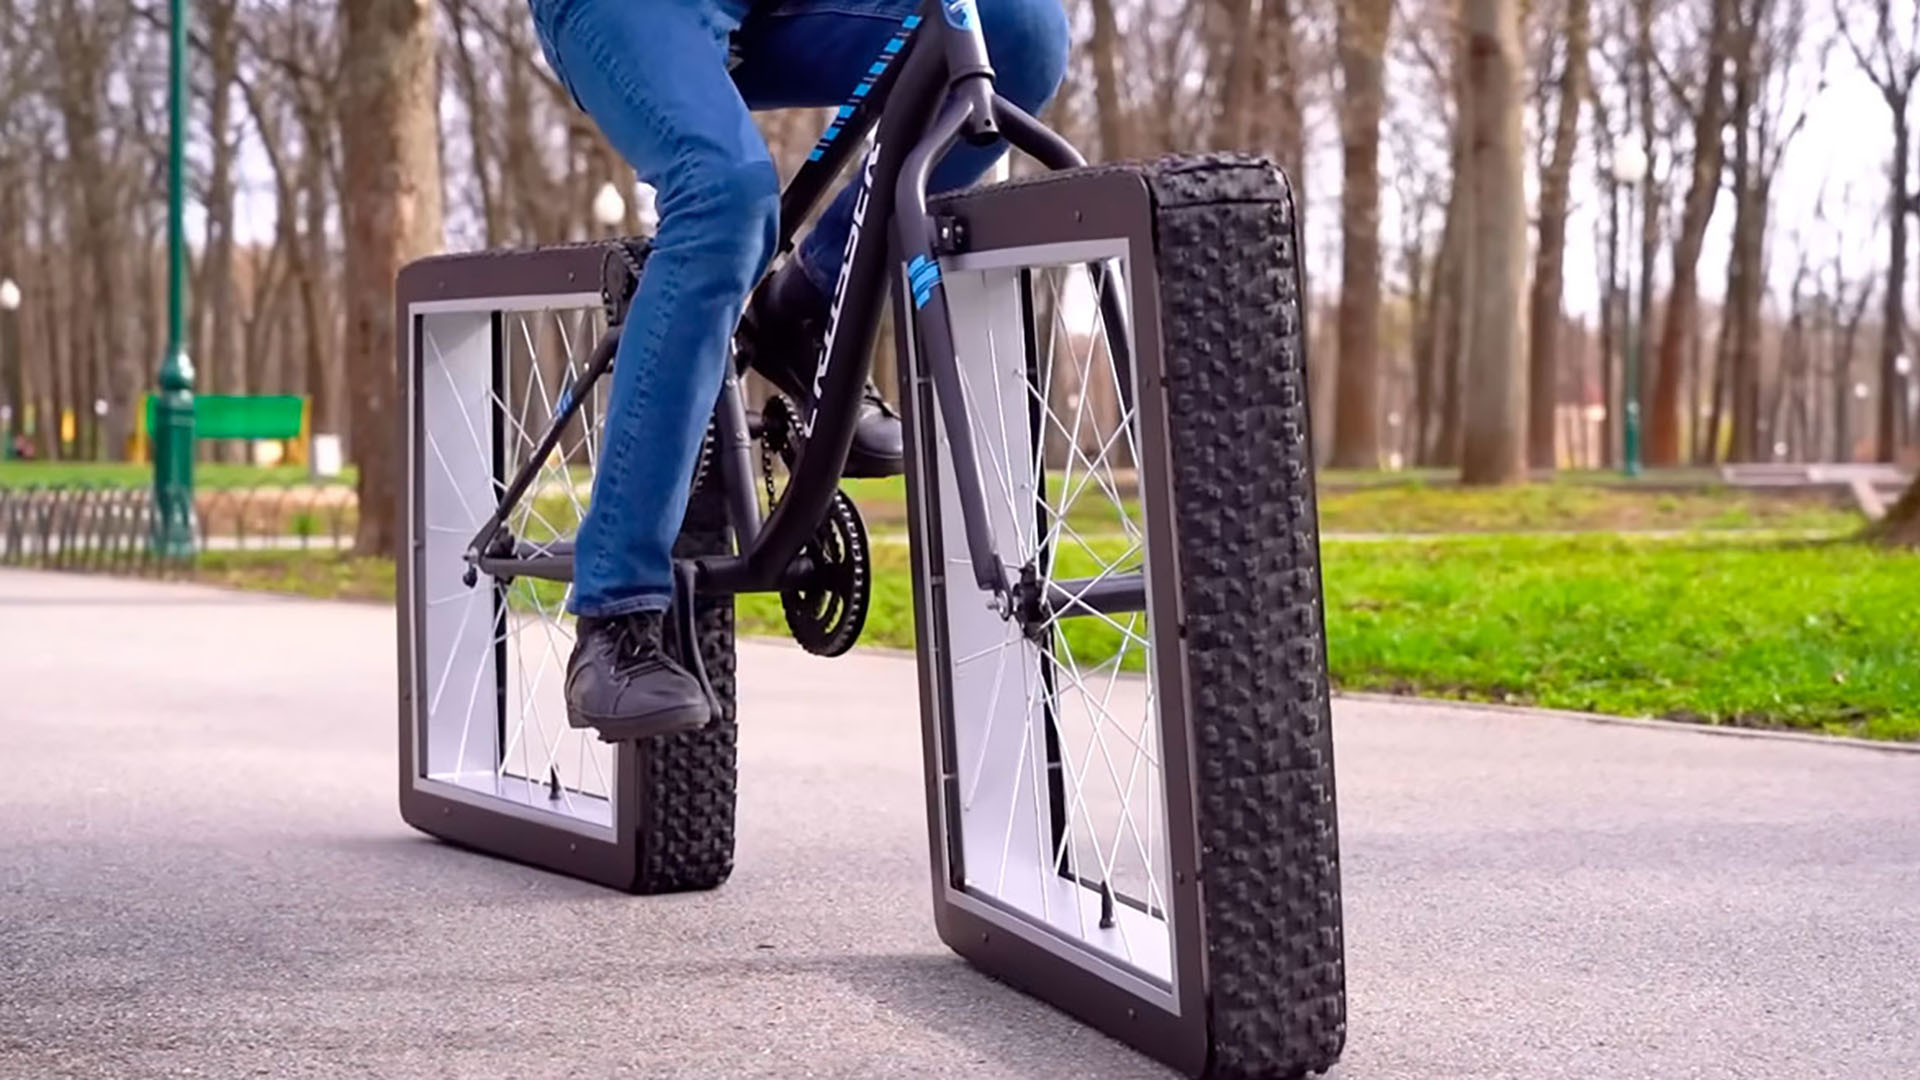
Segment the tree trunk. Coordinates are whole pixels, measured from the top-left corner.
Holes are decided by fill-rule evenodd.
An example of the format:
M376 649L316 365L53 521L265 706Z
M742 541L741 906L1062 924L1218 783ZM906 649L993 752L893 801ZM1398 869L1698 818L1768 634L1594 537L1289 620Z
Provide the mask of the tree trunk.
M208 390L223 394L245 394L248 390L235 342L237 284L234 274L234 150L231 88L237 65L234 4L230 1L205 5L209 59L207 65L211 89L208 110L210 164L205 198L206 242L202 276L195 293L206 296L209 306L209 335L205 343ZM221 460L233 462L245 461L247 446L235 440L220 441L216 452Z
M1920 476L1914 482L1882 519L1867 529L1868 536L1882 543L1911 548L1920 548Z
M503 102L500 112L502 131L502 201L511 209L512 242L523 245L554 242L564 237L565 198L557 192L546 162L552 155L550 139L534 116L533 87L523 66L509 64L503 73ZM569 128L586 121L569 102L565 114ZM521 19L511 24L517 28Z
M1673 250L1673 267L1666 317L1663 324L1650 409L1647 451L1648 462L1657 465L1679 465L1682 460L1682 371L1697 312L1697 269L1704 238L1717 202L1724 154L1726 52L1736 21L1733 0L1713 0L1712 31L1706 44L1706 71L1694 115L1691 177Z
M1525 274L1527 212L1521 90L1522 68L1518 0L1465 0L1464 15L1468 59L1461 116L1469 118L1468 160L1469 204L1474 264L1470 285L1471 329L1464 368L1472 391L1467 400L1462 455L1463 484L1521 483L1526 477L1527 378L1521 298Z
M1439 364L1439 342L1441 337L1440 266L1448 242L1443 224L1440 250L1430 259L1421 251L1410 249L1410 266L1416 293L1410 300L1415 314L1415 326L1412 341L1415 388L1409 424L1412 443L1407 459L1410 464L1425 465L1429 457Z
M1615 462L1618 409L1615 396L1617 387L1616 360L1624 337L1620 310L1623 297L1620 282L1620 230L1619 185L1609 177L1605 181L1608 206L1604 258L1604 278L1601 303L1599 374L1600 394L1604 409L1599 432L1600 451L1597 459L1603 467Z
M1559 384L1558 334L1563 290L1563 267L1571 172L1577 145L1581 107L1588 83L1588 0L1566 0L1565 61L1561 76L1552 154L1540 177L1539 238L1530 304L1529 463L1538 470L1555 468L1555 426Z
M1221 87L1213 143L1216 148L1245 150L1249 142L1256 96L1254 81L1259 32L1253 17L1253 0L1219 0L1221 21L1216 27L1217 37L1213 43L1213 56L1225 58L1217 64L1217 76Z
M1805 461L1806 440L1797 434L1804 430L1804 411L1800 408L1801 400L1797 387L1801 372L1806 362L1806 335L1804 314L1798 310L1799 300L1797 295L1793 298L1794 312L1789 320L1781 351L1780 364L1775 386L1775 415L1778 419L1773 430L1775 441L1788 443L1790 460Z
M328 169L331 144L326 126L316 114L302 116L301 192L303 213L302 243L303 255L296 273L303 323L306 329L304 364L307 390L312 410L311 427L315 433L340 435L344 430L339 414L341 366L334 304L329 302L331 290L326 229L329 205Z
M1767 192L1757 177L1741 196L1740 220L1736 225L1734 259L1742 263L1740 294L1734 298L1730 316L1736 327L1728 381L1733 397L1735 455L1750 461L1766 460L1771 456L1760 434L1761 362L1761 303L1766 288L1763 242L1767 221Z
M1835 441L1834 461L1851 462L1854 457L1854 444L1851 425L1854 355L1858 332L1871 294L1870 289L1862 287L1852 309L1848 313L1836 349L1834 361L1835 375L1833 428Z
M43 241L39 249L34 279L45 284L35 297L36 324L41 332L34 336L40 343L38 351L43 358L44 378L40 381L41 398L36 407L36 439L41 459L49 462L61 458L60 419L67 392L67 369L64 323L57 305L57 283L51 245L52 226L51 172L42 175L38 202L42 210L41 233Z
M1089 51L1093 67L1096 116L1103 161L1124 160L1128 155L1124 115L1119 92L1118 30L1113 8L1113 0L1091 0L1092 30Z
M282 301L282 284L301 294L311 274L307 246L300 234L299 180L283 140L282 113L260 93L256 82L242 81L238 84L256 127L273 176L276 204L273 264L284 269L284 277L273 287L274 311L270 314L255 309L248 323L246 356L262 365L271 355L275 367L270 377L262 367L260 374L248 376L256 392L294 392L306 383L306 373L296 380L286 358L297 339L287 330L283 347L268 349L273 323L292 324L292 311ZM315 419L310 399L308 420L311 425ZM305 336L310 338L314 331L308 327Z
M24 429L29 395L25 370L27 365L19 329L23 311L0 311L0 394L8 411L4 420L0 420L0 454L10 453L15 437ZM24 269L24 254L27 246L23 235L25 184L11 155L0 156L0 274L19 273ZM8 149L0 146L0 155Z
M1722 443L1721 432L1728 419L1729 384L1736 347L1736 328L1732 320L1723 315L1719 329L1709 405L1709 416L1705 429L1696 440L1695 463L1704 465L1718 462ZM1743 272L1743 263L1737 258L1729 258L1727 294L1730 302L1738 288L1736 278ZM1738 447L1737 434L1733 446Z
M70 11L53 15L59 81L58 98L76 211L68 220L70 240L76 244L84 276L77 276L69 317L78 320L73 341L78 386L83 398L74 403L78 453L87 454L102 450L96 431L95 400L108 400L106 440L116 457L123 454L140 385L139 370L125 349L125 321L114 299L126 295L116 192L121 185L104 138L109 126L102 113L109 100L107 89L108 52L113 46L101 19Z
M1736 78L1736 100L1733 117L1735 144L1731 175L1735 204L1732 246L1728 262L1728 279L1721 331L1721 376L1729 396L1732 427L1730 457L1737 461L1755 461L1758 448L1758 396L1750 392L1750 379L1757 378L1757 348L1759 284L1754 274L1758 268L1759 222L1754 196L1755 182L1751 132L1748 125L1752 104L1750 77L1743 60ZM1713 435L1717 451L1720 425L1716 414ZM1720 411L1716 395L1715 414Z
M1357 0L1338 5L1340 62L1344 81L1341 120L1343 148L1342 238L1342 284L1339 306L1336 387L1332 466L1373 470L1379 466L1379 422L1380 226L1379 137L1382 107L1384 54L1392 0Z
M1644 437L1648 398L1648 373L1655 354L1655 327L1654 286L1660 241L1664 185L1655 182L1650 174L1638 186L1641 202L1639 210L1639 264L1633 305L1637 315L1631 328L1633 355L1637 369L1634 380L1634 401L1628 402L1625 395L1625 373L1622 380L1622 422L1629 410L1638 411L1641 432ZM1652 0L1637 0L1636 98L1638 107L1637 121L1645 160L1651 170L1656 159L1653 82ZM1644 462L1644 438L1639 452ZM1624 460L1624 427L1621 446Z
M1890 166L1891 190L1889 205L1889 260L1883 304L1880 372L1876 432L1876 461L1893 462L1896 452L1896 405L1901 389L1897 365L1904 346L1904 320L1905 284L1908 256L1907 238L1909 193L1908 180L1910 133L1901 98L1902 108L1894 112L1894 147Z
M1474 271L1472 224L1469 214L1469 184L1464 125L1458 120L1453 149L1453 176L1434 290L1436 313L1435 340L1439 394L1437 433L1426 463L1438 466L1458 466L1460 459L1463 405L1462 400L1463 358L1470 344L1472 316L1469 291Z
M1296 191L1296 219L1303 230L1307 221L1305 123L1302 88L1306 81L1299 37L1300 0L1263 0L1263 11L1266 16L1265 37L1271 60L1272 84L1267 90L1266 114L1272 125L1272 141L1280 162Z
M1686 461L1698 461L1697 442L1701 425L1698 421L1700 410L1702 370L1706 331L1700 321L1696 321L1696 331L1689 340L1684 406L1687 418L1687 439L1692 445L1685 454Z
M448 0L449 29L456 79L467 115L472 174L479 200L486 247L491 248L505 244L504 212L497 191L497 170L490 138L490 108L470 39L465 0Z
M440 166L437 153L434 13L430 0L343 0L342 89L339 118L346 182L342 194L346 257L347 362L350 379L350 420L359 474L359 525L354 548L363 555L395 554L397 477L401 471L396 437L395 378L396 335L393 284L402 265L438 249L442 241Z

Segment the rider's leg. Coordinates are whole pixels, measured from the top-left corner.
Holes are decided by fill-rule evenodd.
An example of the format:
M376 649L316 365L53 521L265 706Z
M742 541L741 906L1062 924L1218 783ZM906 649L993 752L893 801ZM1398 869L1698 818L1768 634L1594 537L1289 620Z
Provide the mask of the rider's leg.
M917 0L786 0L768 12L750 19L741 36L743 60L735 76L744 97L754 109L842 104L906 17L919 11ZM1050 101L1065 74L1070 36L1061 0L978 0L978 11L999 93L1028 112L1037 113ZM799 259L811 284L822 296L832 292L852 219L856 193L850 184L823 213L814 231L800 244ZM1006 149L1003 143L985 147L957 146L933 171L929 186L935 193L965 186L981 179Z
M659 615L671 598L671 550L681 525L694 463L721 384L730 336L745 295L762 273L777 237L778 179L765 145L726 70L727 38L747 0L532 0L540 37L556 72L615 147L658 192L660 224L652 255L631 305L616 356L606 425L590 506L577 540L572 611L584 618L568 681L569 711L609 734L641 735L670 730L689 721L698 687L683 670L657 664Z
M742 61L734 76L746 100L754 109L843 104L903 21L919 9L918 0L783 0L749 19L740 35ZM749 319L777 329L750 335L756 346L755 367L791 394L805 398L827 319L827 310L851 224L856 193L850 184L827 209L794 258L776 274ZM1060 0L979 0L978 8L999 93L1026 110L1037 113L1052 96L1064 75L1070 34ZM870 387L847 466L849 475L882 475L900 472L903 451L899 426ZM979 180L1003 151L1003 147L957 147L934 171L930 183L934 191L950 190Z

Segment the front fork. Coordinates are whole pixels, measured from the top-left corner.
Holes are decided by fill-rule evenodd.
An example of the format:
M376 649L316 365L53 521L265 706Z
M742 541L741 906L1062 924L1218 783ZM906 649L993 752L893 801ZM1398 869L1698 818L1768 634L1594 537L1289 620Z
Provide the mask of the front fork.
M932 167L963 137L981 142L1000 136L1052 169L1084 166L1084 158L1060 137L993 92L990 72L960 79L929 132L904 162L895 193L897 245L905 265L908 302L912 303L916 350L929 370L954 467L969 560L976 586L993 598L994 608L1007 618L1021 618L1051 609L1049 598L1037 595L1033 584L1012 582L992 540L982 474L961 386L951 316L937 263L940 251L952 248L928 210L927 186ZM978 35L954 35L958 41ZM1032 578L1030 566L1022 577Z

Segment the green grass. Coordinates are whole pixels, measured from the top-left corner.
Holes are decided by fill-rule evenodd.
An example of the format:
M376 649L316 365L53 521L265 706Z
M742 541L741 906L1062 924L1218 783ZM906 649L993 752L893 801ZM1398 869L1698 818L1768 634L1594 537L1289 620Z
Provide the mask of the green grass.
M153 474L151 465L96 462L42 462L0 461L0 488L43 487L106 487L121 488L144 487L152 484ZM307 467L295 465L267 467L213 463L198 463L194 471L195 485L202 489L228 489L264 486L284 487L306 484L309 479ZM352 485L357 474L350 467L339 477L327 482Z
M1328 533L1381 533L1408 534L1460 532L1767 530L1845 533L1860 527L1865 519L1828 493L1763 491L1712 486L1663 490L1567 481L1499 488L1464 488L1454 484L1402 483L1323 491L1318 502L1323 530Z
M196 560L195 575L204 582L235 588L325 599L365 600L392 603L396 587L393 561L385 558L355 557L332 551L231 551L201 553Z
M1865 519L1830 493L1763 491L1708 485L1686 489L1633 488L1588 473L1547 483L1498 488L1464 488L1450 481L1371 474L1372 482L1347 486L1322 484L1317 507L1325 533L1427 534L1449 532L1638 531L1758 530L1843 533L1862 527ZM875 529L905 524L905 493L900 480L853 480L844 484ZM1112 507L1097 486L1082 496L1070 518L1083 533L1111 524ZM1128 514L1139 513L1130 501Z
M1905 739L1920 738L1920 642L1912 614L1920 608L1920 556L1849 543L1779 545L1708 539L1635 541L1614 537L1541 538L1501 537L1469 542L1328 545L1326 564L1330 662L1336 685L1346 687L1536 704L1577 710Z
M1920 642L1912 613L1920 609L1920 556L1849 543L1781 544L1702 536L1675 540L1506 536L1325 545L1330 670L1336 686L1745 726L1788 728L1889 739L1920 739ZM269 553L205 555L202 575L227 584L318 596L391 597L393 572L383 560ZM882 540L874 545L876 578L864 644L908 648L914 644L906 546ZM1068 645L1082 663L1113 654L1120 633L1097 620L1074 620ZM786 628L777 597L751 596L738 603L741 633L783 637ZM527 586L549 606L558 599L554 586Z

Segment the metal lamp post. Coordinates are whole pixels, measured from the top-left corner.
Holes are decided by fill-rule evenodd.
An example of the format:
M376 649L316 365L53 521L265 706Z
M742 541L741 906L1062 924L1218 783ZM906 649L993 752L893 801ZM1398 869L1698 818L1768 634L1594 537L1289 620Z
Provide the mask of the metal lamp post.
M193 445L194 439L194 370L184 344L184 307L186 280L183 167L187 104L186 56L187 52L186 0L169 0L170 21L168 267L168 345L160 367L152 436L153 442L155 513L153 539L156 554L162 558L189 559L194 553Z
M1640 342L1635 309L1634 260L1629 260L1626 275L1627 280L1623 385L1623 424L1622 471L1627 477L1637 477L1641 472L1640 451L1641 421L1640 392ZM1626 140L1615 152L1611 168L1613 180L1629 189L1628 236L1637 236L1639 209L1638 186L1645 178L1650 164L1641 146Z
M16 438L24 419L22 360L18 354L16 323L18 310L22 302L22 294L17 284L12 279L0 279L0 378L6 393L6 403L0 410L0 458L9 458L15 455Z

